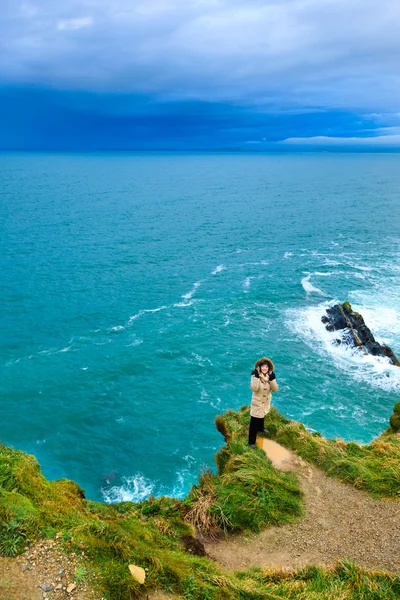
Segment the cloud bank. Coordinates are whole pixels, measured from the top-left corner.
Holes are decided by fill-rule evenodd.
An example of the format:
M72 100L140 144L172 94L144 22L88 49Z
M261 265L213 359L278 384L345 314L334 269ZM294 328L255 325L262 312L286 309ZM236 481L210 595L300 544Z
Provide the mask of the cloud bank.
M239 143L276 141L276 132L267 126L272 121L282 120L282 115L289 115L279 137L286 146L293 144L336 145L335 138L353 138L347 145L357 144L358 139L375 138L377 145L384 145L391 132L378 133L377 128L397 126L400 95L400 4L395 0L244 0L148 0L144 3L134 3L130 0L64 0L63 5L45 0L18 3L5 0L0 34L0 82L3 90L28 94L30 89L41 90L49 98L54 91L57 109L69 102L68 112L83 115L87 109L94 119L102 115L115 119L169 113L168 105L191 111L197 120L200 103L204 114L211 115L207 122L221 121L221 106L227 107L229 126L240 129ZM292 130L293 114L315 115L332 114L331 132L326 124L310 132L307 116L304 129ZM351 122L359 121L358 132L341 130L345 114ZM400 140L394 137L388 145L396 146ZM234 137L224 132L227 141Z

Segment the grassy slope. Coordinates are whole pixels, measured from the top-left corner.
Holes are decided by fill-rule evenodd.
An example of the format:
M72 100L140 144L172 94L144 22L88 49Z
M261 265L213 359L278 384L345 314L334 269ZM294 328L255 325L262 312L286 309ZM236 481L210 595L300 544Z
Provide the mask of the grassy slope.
M309 433L301 423L288 420L273 408L266 419L266 424L272 438L286 447L293 450L305 459L313 463L319 468L327 473L368 492L375 497L400 498L400 434L389 428L380 436L367 445L360 445L353 442L347 443L340 439L327 440L318 433ZM237 412L229 411L222 417L217 419L217 426L224 435L229 437L232 430L234 437L240 432L242 438L246 435L249 410L246 406Z
M302 424L287 420L275 410L272 410L267 425L276 441L289 448L294 450L305 459L313 463L329 475L335 476L345 482L353 484L357 488L368 492L375 497L400 498L400 436L390 428L368 445L360 445L353 442L346 443L341 439L329 440L325 439L318 433L309 433Z
M208 529L247 530L256 531L270 523L277 524L295 519L301 512L301 496L295 477L275 471L261 451L250 451L245 443L249 409L244 408L236 413L230 411L217 419L217 426L228 442L217 455L218 475L205 473L184 502L168 498L152 499L139 504L128 503L106 505L85 500L79 486L67 480L46 481L35 458L0 444L0 553L10 555L21 552L30 540L54 536L58 532L62 532L61 539L68 551L85 552L88 572L96 578L99 591L104 597L114 600L137 598L153 587L176 592L186 599L320 598L367 599L400 597L400 578L386 574L369 572L341 562L333 571L309 568L293 573L255 569L227 576L212 561L184 550L194 531L189 522L205 524ZM321 467L377 494L392 496L398 494L399 439L388 432L371 445L371 449L341 442L328 442L319 436L308 434L301 425L290 423L274 410L267 424L278 440ZM146 586L141 586L131 578L127 566L131 562L147 569Z

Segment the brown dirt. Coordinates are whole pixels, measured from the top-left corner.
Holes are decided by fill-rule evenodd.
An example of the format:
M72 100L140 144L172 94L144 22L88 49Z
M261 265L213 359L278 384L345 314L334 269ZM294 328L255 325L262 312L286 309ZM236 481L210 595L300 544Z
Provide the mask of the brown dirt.
M367 494L326 475L293 453L273 442L259 438L256 444L264 449L278 468L295 472L298 477L305 496L305 518L294 524L270 528L258 535L245 536L241 535L217 540L203 539L207 553L226 570L232 571L250 568L251 566L297 568L310 564L325 565L340 559L351 559L368 568L382 568L397 572L400 568L400 503L392 500L374 500Z
M7 600L102 600L85 582L78 583L75 579L75 572L78 567L85 567L85 555L78 556L74 554L66 554L61 548L57 540L46 540L31 547L23 554L15 558L8 558L0 557L0 600Z

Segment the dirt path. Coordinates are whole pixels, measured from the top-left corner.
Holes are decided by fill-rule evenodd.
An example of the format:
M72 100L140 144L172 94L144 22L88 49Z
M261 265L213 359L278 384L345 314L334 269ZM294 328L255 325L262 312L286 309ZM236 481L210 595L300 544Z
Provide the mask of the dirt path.
M101 600L85 581L85 562L84 557L71 554L65 554L56 541L48 540L38 543L31 547L23 554L15 558L0 557L0 600Z
M246 569L252 566L269 567L274 566L295 568L310 564L320 565L347 558L355 560L358 564L371 568L383 568L393 571L400 570L400 503L388 500L374 500L367 494L326 475L294 454L272 441L260 438L258 441L277 468L296 472L305 495L306 517L296 524L270 528L258 535L229 537L218 541L203 540L207 553L223 567L230 571Z

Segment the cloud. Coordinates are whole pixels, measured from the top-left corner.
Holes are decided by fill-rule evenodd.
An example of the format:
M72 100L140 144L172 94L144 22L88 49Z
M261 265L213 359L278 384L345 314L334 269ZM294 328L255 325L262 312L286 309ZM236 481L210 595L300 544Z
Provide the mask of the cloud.
M86 130L89 147L135 147L154 142L157 147L175 145L224 147L291 148L300 144L306 147L396 147L399 125L400 72L398 67L400 52L400 4L395 0L191 0L146 0L145 4L126 0L64 0L62 4L50 0L15 2L4 0L6 7L0 27L0 93L1 144L23 144L28 135L18 123L26 123L34 141L50 145L58 139L73 144L73 130L83 144ZM52 126L58 116L68 124L57 137ZM15 115L12 129L6 121L5 113Z
M147 0L145 4L122 0L67 0L61 4L46 0L36 4L19 5L8 0L8 9L0 30L0 79L6 83L31 84L62 89L126 92L155 95L159 98L216 101L271 107L356 108L371 112L396 111L400 88L398 23L400 19L400 4L393 0L331 0L323 2L319 0L226 0ZM79 35L60 35L60 30L68 33L79 29Z
M364 137L334 137L324 136L302 137L287 138L277 143L280 144L290 146L304 146L327 147L367 147L372 148L376 147L387 148L400 148L400 135L384 135L386 136Z
M291 110L281 108L275 111L269 111L253 106L240 106L230 103L187 100L159 100L150 95L105 93L67 92L26 87L16 88L0 88L0 148L15 148L98 149L117 148L121 149L168 148L177 149L214 148L258 150L290 150L302 144L304 148L336 147L334 141L329 145L329 140L355 140L361 137L373 140L400 134L398 117L380 114L376 118L347 111L299 109ZM381 127L386 119L387 127Z
M61 31L64 30L75 30L90 26L93 24L93 19L90 17L79 17L81 18L76 18L61 20L57 22L57 29Z

